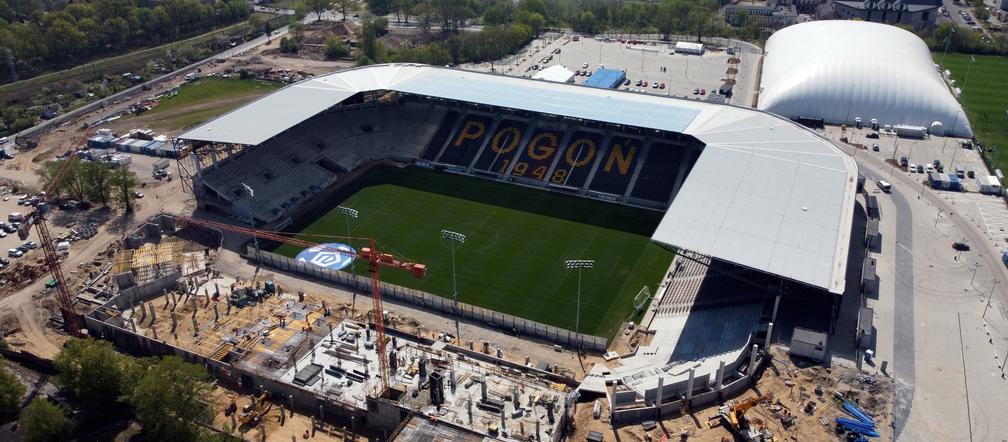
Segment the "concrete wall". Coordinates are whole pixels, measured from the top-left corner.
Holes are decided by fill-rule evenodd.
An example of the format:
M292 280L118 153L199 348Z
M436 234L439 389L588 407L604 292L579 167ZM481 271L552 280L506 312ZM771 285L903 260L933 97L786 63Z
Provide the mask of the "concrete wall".
M149 283L139 286L130 287L122 290L119 294L110 301L120 310L124 310L155 297L160 294L165 290L172 288L178 285L178 281L181 277L181 270L167 276L155 280Z
M484 324L507 331L514 331L520 334L545 340L572 348L581 347L588 351L605 352L607 341L605 337L583 334L463 303L459 303L459 314L461 318ZM244 256L267 266L280 270L348 287L366 288L370 286L369 278L352 275L348 273L324 268L267 251L260 251L256 260L254 248L248 247ZM390 284L382 283L381 288L383 298L396 300L408 304L419 306L442 313L455 314L455 305L452 300L428 293Z

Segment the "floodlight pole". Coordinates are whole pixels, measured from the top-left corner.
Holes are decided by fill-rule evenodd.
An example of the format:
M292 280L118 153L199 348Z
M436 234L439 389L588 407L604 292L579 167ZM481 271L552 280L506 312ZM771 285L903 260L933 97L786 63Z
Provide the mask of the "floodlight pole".
M452 264L452 274L453 294L455 317L456 338L461 345L459 321L459 303L457 286L455 252L456 243L460 244L464 244L466 237L464 234L448 230L442 230L441 234L443 239L447 239L451 244Z
M580 314L581 286L582 274L582 270L587 269L593 269L595 262L594 260L574 259L565 261L565 267L569 270L576 269L578 272L578 284L577 295L576 316L575 333L580 335L580 326L579 328ZM578 348L580 351L580 339L578 339Z
M353 247L351 241L351 218L356 219L360 213L357 210L343 206L338 206L337 211L345 216L347 229L347 242L350 247ZM356 264L356 249L354 249L354 259L350 262L352 276L353 276L351 287L352 301L352 316L355 316L355 302L358 289L358 283L355 266Z
M254 192L252 188L245 183L241 183L241 185L247 193L249 199L247 207L250 219L249 221L252 232L253 239L256 253L256 261L258 266L260 256L260 248L257 236L255 232L254 216L252 206L254 199Z
M994 290L996 286L999 282L996 278L995 280L994 278L993 283L984 311L982 315L982 319L984 319L987 311L989 309L993 295Z

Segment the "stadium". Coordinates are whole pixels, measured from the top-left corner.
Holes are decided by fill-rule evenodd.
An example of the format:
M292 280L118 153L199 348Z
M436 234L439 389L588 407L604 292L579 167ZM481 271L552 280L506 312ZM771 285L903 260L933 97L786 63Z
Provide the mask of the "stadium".
M858 175L854 160L828 140L791 121L761 110L421 65L401 64L363 67L302 81L176 136L192 153L178 164L205 214L326 243L353 243L348 237L376 237L385 249L429 265L430 276L420 281L389 274L386 281L450 299L455 273L461 302L597 339L591 349L601 353L628 320L645 326L648 339L631 354L624 355L619 370L590 372L580 390L607 396L615 423L642 419L641 402L671 409L694 397L707 401L726 393L733 381L751 374L758 352L772 336L781 298L821 306L831 316L845 287ZM458 271L454 271L455 244L442 239L442 230L462 233L467 241L457 245ZM594 260L594 268L582 272L563 267L566 260ZM292 258L302 251L278 246L273 253ZM556 335L559 344L585 343ZM331 269L361 273L352 266ZM353 223L344 208L354 209Z

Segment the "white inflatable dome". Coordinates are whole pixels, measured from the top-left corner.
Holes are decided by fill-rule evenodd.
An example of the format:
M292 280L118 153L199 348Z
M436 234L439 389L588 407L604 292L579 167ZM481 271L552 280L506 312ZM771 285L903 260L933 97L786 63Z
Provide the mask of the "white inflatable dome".
M858 116L864 121L876 119L880 125L905 125L933 127L935 122L948 134L961 137L972 137L972 131L965 112L944 83L925 43L912 33L893 26L869 22L832 20L801 23L782 29L767 40L758 107L788 118L804 117L822 119L827 123L852 125Z

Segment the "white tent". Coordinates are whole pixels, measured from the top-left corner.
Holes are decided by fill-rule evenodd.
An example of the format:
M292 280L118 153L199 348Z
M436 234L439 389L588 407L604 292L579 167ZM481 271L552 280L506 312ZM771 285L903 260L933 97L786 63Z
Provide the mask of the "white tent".
M675 43L675 52L696 55L702 55L704 51L704 45L700 43L692 42L686 42L680 41Z
M926 43L914 34L894 26L869 22L830 20L803 23L784 28L767 39L758 107L789 118L803 117L823 119L826 123L851 125L858 116L864 121L876 118L881 125L905 125L931 127L934 122L940 122L944 132L961 137L973 136L970 124L961 106L945 84L935 67Z
M561 65L554 65L541 70L531 78L561 83L574 83L574 73Z

